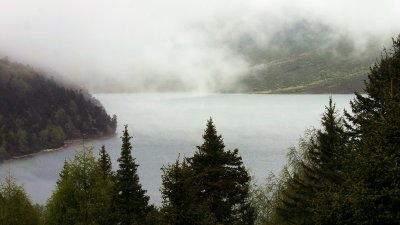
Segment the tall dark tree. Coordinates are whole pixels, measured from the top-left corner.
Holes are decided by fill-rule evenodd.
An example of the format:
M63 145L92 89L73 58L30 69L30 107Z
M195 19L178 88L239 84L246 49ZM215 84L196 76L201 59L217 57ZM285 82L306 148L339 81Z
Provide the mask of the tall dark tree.
M319 175L318 179L325 179L334 183L340 184L342 179L340 173L344 165L343 156L347 150L346 146L347 140L347 135L344 129L343 119L337 115L336 108L332 101L332 98L329 99L329 104L326 108L326 110L321 119L322 129L317 130L316 144L316 148L312 149L311 150L309 158L313 162L316 169Z
M297 152L291 164L291 173L287 180L276 212L281 223L292 224L330 224L336 215L333 213L337 211L333 197L341 193L342 188L346 175L344 174L345 158L347 155L347 138L342 119L338 117L335 110L335 106L330 98L329 104L321 119L322 129L318 130L301 143L299 152Z
M400 84L400 77L399 73L400 67L400 34L397 40L393 39L393 47L391 52L383 51L383 55L380 62L376 62L374 66L370 68L370 72L368 76L368 81L365 82L366 87L365 88L366 96L356 92L356 98L351 103L353 115L347 113L347 119L352 123L348 125L353 132L353 141L359 141L364 136L370 133L380 116L386 113L385 106L388 101L393 101L398 102L400 97L398 93Z
M342 197L345 187L346 181L349 177L349 173L347 165L352 162L348 159L349 153L349 146L348 135L345 129L344 122L342 118L338 116L336 111L335 106L332 102L332 98L330 98L328 106L321 119L322 129L318 130L316 136L316 147L309 149L311 150L308 157L311 164L307 169L315 171L313 173L312 185L314 193L310 203L312 215L312 220L314 224L332 224L332 221L339 221L344 216Z
M250 177L243 164L242 159L238 154L238 149L226 151L222 136L218 135L214 124L211 117L207 124L203 138L204 141L202 145L198 146L198 150L193 157L188 158L188 164L192 167L194 175L194 179L197 190L195 201L195 204L208 208L210 215L210 221L214 220L216 224L254 224L254 211L247 200L249 192Z
M202 219L207 211L202 208L202 205L196 205L193 201L196 195L196 187L194 187L195 179L192 168L188 164L185 158L181 163L178 159L175 163L162 168L164 174L162 176L162 184L161 191L163 199L163 206L162 210L166 224L183 225L192 224L194 225L199 224L204 224Z
M347 114L347 117L350 122L349 127L352 128L352 139L354 146L352 157L354 160L352 165L353 177L353 185L347 198L353 202L352 207L348 210L352 212L353 218L351 222L359 224L398 224L400 220L400 215L398 209L398 205L400 205L400 194L399 190L400 180L400 74L400 34L397 39L393 39L393 49L389 52L385 51L380 61L375 64L370 70L368 82L366 82L366 95L356 94L355 100L351 102L352 110L352 114Z
M99 225L110 225L115 223L114 209L112 207L113 188L114 180L114 175L112 169L112 165L110 157L103 144L99 152L98 164L99 170L99 178L101 187L99 186L97 187L100 195L104 198L103 199L102 203L97 206L102 209L103 214L99 216L98 221Z
M128 127L126 124L122 137L122 141L121 154L118 160L119 164L119 168L116 173L115 182L115 207L117 218L117 222L122 225L143 224L145 223L146 216L150 209L148 204L149 198L139 182L139 177L137 173L138 164L136 164L131 152L132 152L131 137L128 132Z
M101 146L99 153L99 157L98 161L101 173L102 173L103 179L106 179L112 176L112 165L111 161L110 156L106 150L104 145Z
M217 132L211 118L210 118L203 136L204 142L198 149L194 156L186 159L181 163L177 162L164 169L163 184L162 192L170 214L168 220L174 224L186 224L190 223L197 224L254 224L254 211L248 200L250 177L244 166L241 158L238 154L238 149L226 151L222 137Z

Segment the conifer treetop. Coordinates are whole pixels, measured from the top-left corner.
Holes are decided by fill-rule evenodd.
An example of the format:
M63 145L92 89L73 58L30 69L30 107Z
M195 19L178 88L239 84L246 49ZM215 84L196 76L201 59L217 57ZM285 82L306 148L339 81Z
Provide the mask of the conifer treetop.
M202 145L198 146L197 147L199 151L200 154L208 153L209 154L220 152L224 151L225 146L223 140L222 136L217 134L216 128L213 122L211 116L210 118L207 122L206 128L202 137L204 141Z

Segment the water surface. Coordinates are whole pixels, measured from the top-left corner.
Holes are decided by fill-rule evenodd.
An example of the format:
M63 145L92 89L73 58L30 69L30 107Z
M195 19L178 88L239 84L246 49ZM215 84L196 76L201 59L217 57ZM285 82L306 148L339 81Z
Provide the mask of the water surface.
M270 171L278 172L286 162L286 154L289 147L295 145L306 128L318 127L321 115L324 111L324 106L328 103L329 95L264 95L242 94L193 94L181 93L167 94L99 94L95 95L103 104L109 114L116 114L118 118L118 134L114 137L86 141L86 145L93 145L97 150L104 143L111 156L114 170L117 166L117 159L119 155L121 142L119 138L124 124L128 124L130 133L133 137L133 154L139 166L138 171L142 185L148 192L151 202L159 205L161 201L159 190L161 183L161 167L176 160L179 154L190 157L202 142L202 136L207 120L212 117L218 132L223 136L225 144L228 149L239 148L239 152L246 166L258 181L262 181ZM80 148L81 144L76 143L60 151L41 153L33 156L7 162L0 165L0 177L10 172L16 178L18 183L23 184L34 202L42 204L50 197L65 159L73 157L75 151ZM339 111L349 107L349 101L354 95L334 95L333 99L337 104Z

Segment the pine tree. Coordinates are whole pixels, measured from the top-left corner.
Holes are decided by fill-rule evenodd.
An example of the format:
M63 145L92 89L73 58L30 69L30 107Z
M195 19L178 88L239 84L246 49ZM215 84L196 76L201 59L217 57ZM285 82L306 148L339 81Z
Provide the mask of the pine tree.
M400 178L400 138L400 34L398 38L393 40L393 48L391 52L384 51L383 57L370 70L366 84L366 95L356 94L356 99L351 102L352 110L353 114L347 114L347 118L351 122L347 125L352 129L352 139L354 148L352 153L353 163L351 168L353 182L349 193L347 197L348 201L353 203L349 210L353 216L351 222L359 224L398 224L400 220L400 215L398 212L398 205L400 205L400 194L399 190Z
M99 152L99 159L98 161L101 173L102 173L103 179L106 179L112 176L112 165L111 161L110 156L107 152L104 145L103 144Z
M69 171L69 164L66 158L64 161L63 167L60 172L59 174L59 178L56 182L57 185L60 185L60 182L67 176L69 175L67 174Z
M132 150L132 146L130 141L132 138L128 132L128 127L126 124L123 132L122 139L121 155L118 160L119 164L119 168L116 173L115 182L115 207L118 224L124 225L141 224L145 223L146 216L150 209L148 205L149 198L139 182L139 177L137 173L137 169L138 165L136 164L131 152Z
M106 150L103 144L99 152L98 164L99 168L99 180L98 185L95 186L95 190L99 193L102 198L101 204L98 205L98 210L104 212L99 216L98 220L99 225L108 225L113 224L115 219L114 210L112 207L112 203L114 175L112 170L112 166L110 157Z
M163 184L161 190L163 198L163 206L162 211L168 224L186 225L184 224L203 225L226 224L254 224L255 218L255 212L249 201L249 194L250 178L236 149L233 151L226 151L222 136L218 135L211 118L210 118L203 136L204 142L195 153L193 157L185 158L180 162L179 159L173 164L163 168L164 175L162 176Z
M332 221L340 221L344 216L342 197L345 187L346 179L349 179L349 172L347 169L347 165L352 162L348 159L349 153L348 135L345 129L343 119L338 116L331 98L330 98L328 107L322 117L321 122L323 130L317 130L316 143L316 148L311 149L310 155L308 156L310 161L313 162L314 175L313 189L315 193L311 201L312 222L318 224L332 224Z
M210 118L203 136L204 142L201 146L197 146L198 150L193 157L188 158L188 163L193 171L193 179L195 187L196 195L193 200L195 205L201 206L205 209L209 210L207 216L206 221L217 224L254 224L254 211L247 200L249 192L250 177L244 166L241 158L238 154L238 149L225 151L225 146L221 135L218 135L215 127L211 118Z
M277 214L281 221L287 224L331 224L333 219L338 215L333 212L337 212L334 197L341 193L346 175L344 174L345 158L347 155L347 138L342 119L337 116L335 106L330 98L326 111L323 115L321 120L322 128L313 133L300 143L300 152L292 152L291 160L290 164L292 169L288 178L280 200L280 204L277 210Z
M336 110L331 97L329 100L329 104L326 108L326 111L321 118L322 130L321 129L317 131L317 137L316 141L317 145L315 149L310 152L310 161L313 161L317 171L320 179L324 179L333 183L337 184L341 183L340 173L344 165L343 156L346 152L347 136L345 132L342 118L338 117Z
M193 204L193 200L195 197L195 188L193 188L194 179L193 170L188 165L185 158L181 163L178 158L175 163L162 168L163 173L162 178L162 184L161 191L163 199L163 206L162 211L167 224L181 225L192 224L194 225L201 224L201 219L205 211L201 209L201 205L197 205Z
M346 113L347 119L352 123L347 125L353 132L353 137L354 141L359 141L362 136L371 132L375 122L384 113L385 104L389 99L393 99L395 101L399 101L398 90L399 92L400 80L399 70L400 64L400 34L397 40L393 39L393 48L392 52L383 51L383 55L380 62L376 62L374 66L370 68L370 72L368 76L368 81L365 82L366 86L365 91L367 95L366 96L356 92L356 98L351 104L353 115Z

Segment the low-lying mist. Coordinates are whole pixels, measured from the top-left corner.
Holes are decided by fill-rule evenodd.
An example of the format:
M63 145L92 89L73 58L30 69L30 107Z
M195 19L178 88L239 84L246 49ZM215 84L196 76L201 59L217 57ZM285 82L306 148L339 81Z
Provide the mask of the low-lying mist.
M161 1L154 0L114 1L61 1L41 0L33 2L28 0L15 0L1 4L0 13L0 55L50 71L55 71L65 79L84 86L95 92L184 91L240 91L241 87L240 80L254 71L268 66L268 62L314 51L328 51L337 56L350 58L374 56L400 31L400 3L394 0L382 2L376 1L319 1L303 0L294 2L273 0L265 1L252 0L188 1L181 0Z

